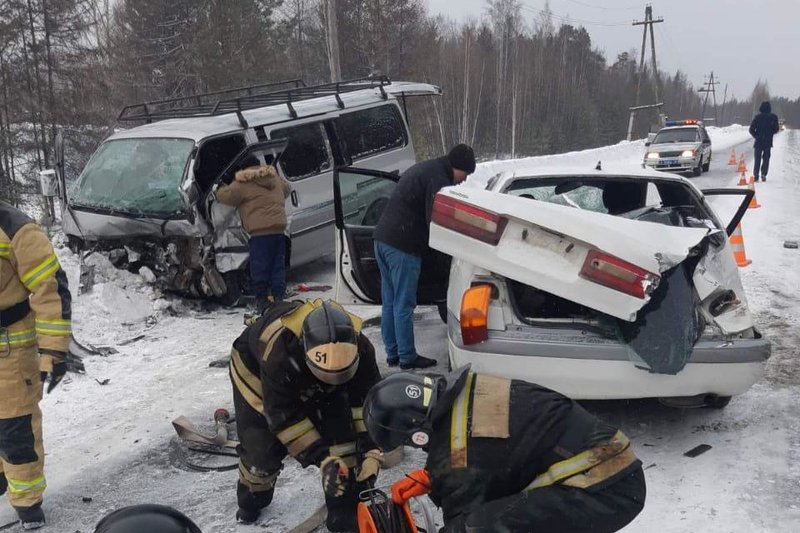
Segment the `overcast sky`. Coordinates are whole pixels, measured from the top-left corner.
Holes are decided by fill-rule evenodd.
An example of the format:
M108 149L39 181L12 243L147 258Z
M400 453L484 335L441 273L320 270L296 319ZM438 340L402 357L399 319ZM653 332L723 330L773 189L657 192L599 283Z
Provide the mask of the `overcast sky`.
M652 0L654 18L663 17L666 22L655 25L656 53L660 69L673 73L680 68L697 88L712 70L721 83L718 87L718 102L721 103L724 87L728 83L728 94L746 100L759 78L768 80L772 96L784 96L794 99L800 96L800 0ZM549 0L556 27L563 18L570 17L576 25L584 25L590 33L594 46L604 51L608 61L612 63L618 53L634 49L640 53L643 26L631 26L632 20L643 20L646 2L634 0ZM462 20L469 17L478 19L484 16L486 0L426 0L430 12ZM545 4L545 0L525 0L523 13L530 25Z

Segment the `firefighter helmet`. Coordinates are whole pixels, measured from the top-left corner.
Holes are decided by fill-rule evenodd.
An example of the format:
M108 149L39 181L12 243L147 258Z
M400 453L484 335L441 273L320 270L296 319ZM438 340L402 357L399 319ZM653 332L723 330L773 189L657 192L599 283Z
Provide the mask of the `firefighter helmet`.
M358 368L359 359L358 352L358 335L350 317L340 305L334 302L327 301L307 315L303 323L302 335L306 357L306 363L313 374L323 382L333 385L340 385L352 379Z
M469 367L465 366L452 374L447 376L433 374L425 375L410 373L398 373L391 375L374 386L368 394L364 404L364 419L370 436L383 450L390 450L402 445L407 445L419 448L426 447L431 437L433 422L449 410L456 393L462 387Z
M182 513L170 507L159 505L147 504L127 507L117 510L104 517L96 526L95 533L140 533L144 532L163 533L202 533L198 526Z

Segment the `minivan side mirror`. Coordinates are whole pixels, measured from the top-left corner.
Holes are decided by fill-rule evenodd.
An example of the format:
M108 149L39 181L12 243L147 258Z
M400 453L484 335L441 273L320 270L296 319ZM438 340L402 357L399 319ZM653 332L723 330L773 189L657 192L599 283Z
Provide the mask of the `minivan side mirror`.
M39 171L39 176L42 194L44 197L51 198L59 197L59 181L55 169L47 169Z
M646 141L648 142L645 142L645 147L649 147L652 143L650 141Z

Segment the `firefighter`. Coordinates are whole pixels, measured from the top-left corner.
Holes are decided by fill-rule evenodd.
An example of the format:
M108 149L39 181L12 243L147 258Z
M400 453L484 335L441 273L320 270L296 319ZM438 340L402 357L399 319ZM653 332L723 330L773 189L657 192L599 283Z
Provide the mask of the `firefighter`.
M380 380L373 345L360 331L362 321L332 301L315 300L307 302L276 302L233 343L230 368L239 441L238 522L253 523L259 518L261 510L270 504L283 459L290 453L304 468L313 465L320 467L328 514L327 527L331 532L357 531L356 512L358 492L373 482L383 463L383 455L367 434L362 415L363 402L369 389Z
M644 508L645 484L641 463L635 456L626 437L616 429L598 420L569 398L535 384L469 372L468 366L449 376L398 373L387 378L373 388L365 401L364 414L370 436L385 450L404 444L427 450L427 467L413 472L392 486L392 499L398 506L412 497L428 494L443 511L446 532L576 533L583 532L601 533L619 531Z
M66 372L66 358L71 336L71 299L66 276L45 233L28 217L10 205L0 202L0 494L6 492L25 530L41 528L46 521L41 506L46 483L43 470L42 415L38 404L42 396L43 380L49 375L48 394L56 387Z

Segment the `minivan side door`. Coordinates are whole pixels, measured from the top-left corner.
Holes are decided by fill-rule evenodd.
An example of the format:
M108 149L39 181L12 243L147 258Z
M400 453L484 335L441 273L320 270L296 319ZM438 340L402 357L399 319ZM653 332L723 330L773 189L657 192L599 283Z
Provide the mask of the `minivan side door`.
M334 162L333 153L326 131L324 122L319 121L272 129L269 135L272 140L283 139L289 141L279 163L280 169L284 177L291 182L293 190L290 206L287 213L290 222L288 230L291 241L291 251L290 264L295 265L303 264L334 251L333 229L334 225L334 212L332 194L332 186Z

